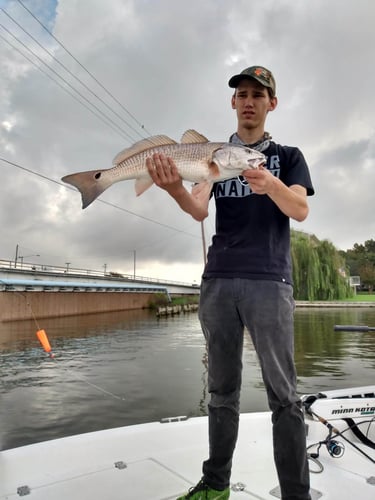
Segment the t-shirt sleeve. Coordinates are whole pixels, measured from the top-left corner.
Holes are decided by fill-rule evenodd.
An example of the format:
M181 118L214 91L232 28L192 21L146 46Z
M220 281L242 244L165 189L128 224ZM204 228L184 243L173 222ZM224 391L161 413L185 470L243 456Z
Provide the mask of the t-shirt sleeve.
M283 181L287 186L296 185L300 185L306 188L308 197L314 194L314 191L308 166L304 157L301 151L297 148L287 147L282 147L285 158L283 159L283 163L285 166L285 177Z

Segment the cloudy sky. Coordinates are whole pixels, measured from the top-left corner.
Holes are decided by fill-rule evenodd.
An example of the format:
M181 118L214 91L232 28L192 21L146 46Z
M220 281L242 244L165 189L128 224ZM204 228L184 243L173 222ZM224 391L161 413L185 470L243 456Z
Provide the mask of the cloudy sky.
M278 143L300 147L310 167L316 195L310 199L310 216L302 223L292 223L292 227L331 241L337 248L345 250L375 237L374 195L375 179L375 69L373 63L375 3L371 0L342 1L338 0L105 0L0 0L0 185L1 259L14 260L17 246L25 261L82 268L133 273L135 259L137 275L191 282L199 281L203 263L201 226L178 208L165 192L154 187L136 198L132 181L121 182L107 191L89 207L82 211L80 194L59 182L62 176L77 171L110 167L115 154L142 137L164 133L177 141L186 129L194 128L213 141L225 141L236 128L235 114L230 106L231 91L226 83L232 75L253 64L268 66L276 77L279 106L268 118L267 129ZM208 244L214 229L214 205L204 227Z

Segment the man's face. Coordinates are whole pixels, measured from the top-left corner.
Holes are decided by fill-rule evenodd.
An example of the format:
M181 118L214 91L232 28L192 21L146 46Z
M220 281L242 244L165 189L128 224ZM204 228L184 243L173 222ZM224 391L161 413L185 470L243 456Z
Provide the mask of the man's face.
M271 98L266 87L263 86L254 79L244 78L239 84L232 99L232 108L236 110L238 121L241 127L252 129L265 126L264 125L266 118L268 112L274 110L277 104L277 100L276 97Z

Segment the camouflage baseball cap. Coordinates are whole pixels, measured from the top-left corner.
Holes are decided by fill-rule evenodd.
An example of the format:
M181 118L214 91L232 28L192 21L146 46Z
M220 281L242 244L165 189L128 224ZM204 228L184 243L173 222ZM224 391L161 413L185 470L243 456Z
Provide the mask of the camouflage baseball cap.
M272 73L264 67L260 66L253 66L243 70L240 74L235 75L231 77L228 83L229 87L233 88L237 88L240 81L245 78L250 78L254 79L264 86L270 89L272 97L276 95L276 83Z

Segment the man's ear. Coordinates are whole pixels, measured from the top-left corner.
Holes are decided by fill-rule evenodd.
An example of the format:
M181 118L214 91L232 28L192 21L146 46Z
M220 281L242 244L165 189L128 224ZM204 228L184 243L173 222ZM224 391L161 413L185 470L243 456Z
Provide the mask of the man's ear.
M234 93L231 98L231 103L232 109L235 109L235 93Z
M278 100L276 96L270 99L269 111L273 111L277 106L278 104Z

